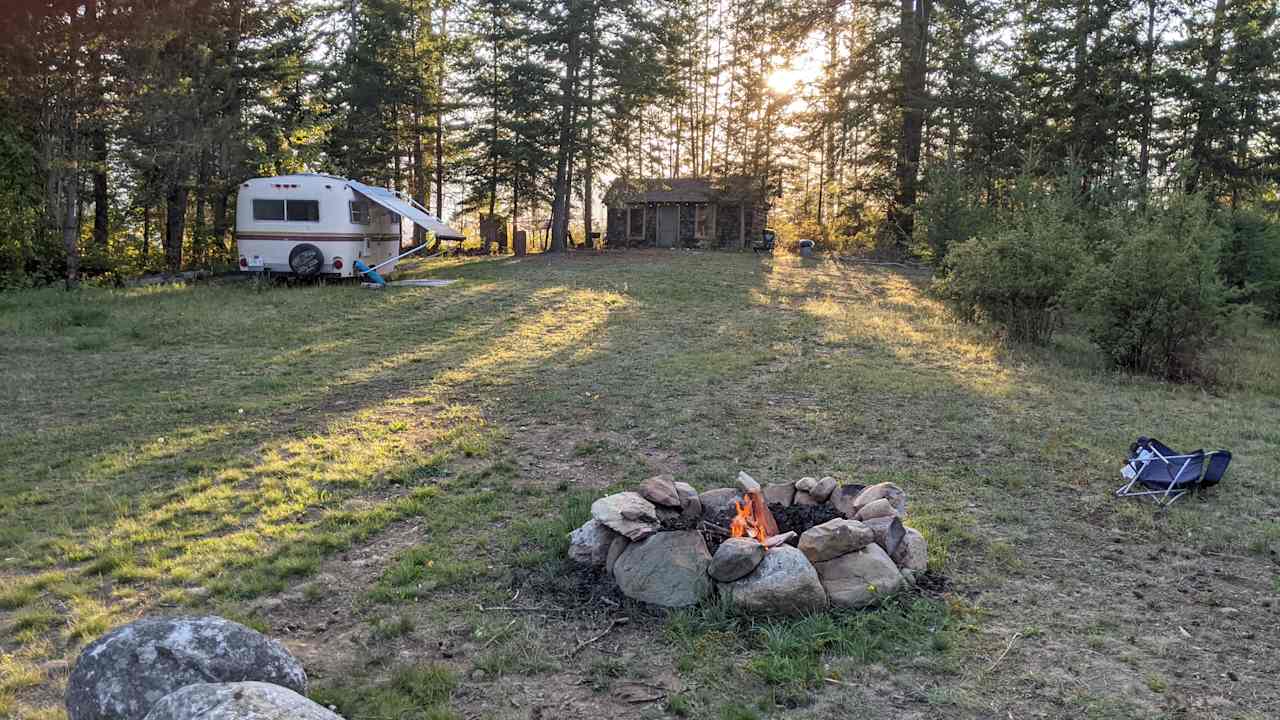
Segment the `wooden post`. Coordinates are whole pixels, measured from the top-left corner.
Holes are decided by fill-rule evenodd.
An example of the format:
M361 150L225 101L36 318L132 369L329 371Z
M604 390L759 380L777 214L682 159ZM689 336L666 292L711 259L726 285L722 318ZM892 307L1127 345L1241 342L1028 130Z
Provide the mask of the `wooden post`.
M746 249L745 207L745 203L741 202L739 204L739 241L740 249Z

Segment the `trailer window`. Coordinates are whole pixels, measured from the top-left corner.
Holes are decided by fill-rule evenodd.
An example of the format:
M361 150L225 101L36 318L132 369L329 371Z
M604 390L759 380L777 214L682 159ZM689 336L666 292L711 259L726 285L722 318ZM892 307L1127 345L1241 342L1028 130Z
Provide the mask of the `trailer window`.
M285 200L253 199L253 220L285 220Z
M368 201L350 201L350 220L352 224L367 225L370 223L370 210Z
M319 215L319 204L318 200L287 200L287 220L292 221L297 221L318 222L320 218Z

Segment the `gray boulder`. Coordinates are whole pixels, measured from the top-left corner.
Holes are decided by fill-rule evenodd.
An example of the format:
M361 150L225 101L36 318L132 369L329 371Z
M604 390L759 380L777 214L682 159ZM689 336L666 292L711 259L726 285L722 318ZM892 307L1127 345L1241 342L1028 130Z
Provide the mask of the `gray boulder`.
M609 548L617 534L595 519L591 519L570 534L569 558L579 564L599 568L605 566Z
M885 498L880 498L862 507L855 515L855 519L860 520L868 520L881 517L891 517L897 515L894 507L890 501Z
M843 516L850 519L854 518L858 510L853 503L865 488L865 486L855 484L838 486L828 498L828 502Z
M795 485L792 483L781 483L777 484L770 484L764 487L763 493L767 504L778 504L784 507L789 507L793 504L795 493Z
M861 522L837 518L810 528L801 535L798 547L811 562L822 562L860 549L875 541L875 533Z
M678 508L682 506L679 494L677 492L672 475L658 475L645 480L641 485L639 491L640 495L654 504L660 506Z
M731 538L721 543L713 557L708 569L709 576L720 582L730 582L741 578L753 571L765 556L765 546L753 539L741 538Z
M707 572L711 558L702 535L696 531L673 531L658 533L640 541L627 545L613 564L613 575L623 593L633 599L665 607L681 607L695 604L710 592L712 584Z
M720 488L702 492L699 496L700 503L705 517L710 517L727 515L732 516L735 511L734 501L742 501L744 497L742 491L732 488Z
M112 630L83 649L67 682L65 699L69 720L141 720L155 704L175 690L195 683L261 681L306 693L307 677L300 663L280 643L238 623L214 616L195 617L145 618Z
M818 481L816 478L810 477L804 477L795 483L796 490L799 492L803 492L808 493L817 485Z
M682 482L675 482L674 486L680 498L681 504L682 516L688 518L697 519L701 517L703 513L703 508L697 491L690 484Z
M928 547L926 539L916 530L911 528L906 528L904 537L891 557L898 566L904 571L921 572L926 571L928 564Z
M822 504L808 492L799 489L797 484L797 489L794 495L793 504L797 506L814 505Z
M636 492L621 492L598 499L592 504L591 511L593 518L610 529L625 536L632 541L640 540L659 531L659 522L654 505Z
M905 528L898 516L891 516L869 519L861 522L874 532L875 542L891 556L895 553L907 534Z
M229 683L200 683L186 686L166 696L154 705L144 720L342 720L341 716L285 687L267 683L250 681Z
M837 480L833 477L827 476L820 479L809 491L810 495L819 502L826 502L837 486Z
M606 573L611 576L613 575L613 569L617 559L630 543L625 536L615 535L613 540L608 550L606 558Z
M748 474L742 471L737 474L736 482L737 486L743 493L760 492L762 488L758 481Z
M888 499L898 516L905 517L907 512L907 500L905 492L895 484L890 482L885 482L867 487L856 497L853 503L854 509L859 510L877 500Z
M721 585L721 590L728 600L742 610L753 613L779 615L799 615L820 610L827 606L827 597L814 567L797 548L786 545L768 550L759 565L748 575L734 582Z
M832 606L847 608L861 608L876 604L887 595L898 590L904 581L902 575L889 555L877 544L871 544L860 550L814 565Z

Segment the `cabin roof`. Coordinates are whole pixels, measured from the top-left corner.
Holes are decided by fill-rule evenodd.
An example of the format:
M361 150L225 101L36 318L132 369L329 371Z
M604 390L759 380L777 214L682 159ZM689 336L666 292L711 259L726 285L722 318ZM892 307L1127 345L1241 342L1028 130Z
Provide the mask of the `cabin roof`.
M697 177L671 178L619 178L612 183L604 197L605 204L612 207L646 203L695 203L759 201L761 183L759 179L747 176L730 176L721 178Z

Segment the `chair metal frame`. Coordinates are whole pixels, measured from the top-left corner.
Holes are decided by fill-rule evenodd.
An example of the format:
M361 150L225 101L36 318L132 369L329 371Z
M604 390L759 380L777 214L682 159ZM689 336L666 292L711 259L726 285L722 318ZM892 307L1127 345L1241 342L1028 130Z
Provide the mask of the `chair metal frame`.
M1184 454L1170 454L1162 452L1156 445L1169 449L1156 441L1140 438L1126 464L1133 474L1124 485L1114 493L1119 497L1145 497L1151 500L1160 508L1166 508L1190 492L1200 490L1213 457L1217 455L1231 455L1224 451L1196 452ZM1143 482L1142 476L1153 463L1160 463L1169 477L1168 481L1158 481L1165 489L1149 489L1153 486ZM1151 456L1143 458L1138 456L1139 449L1150 451ZM1134 486L1140 484L1147 490L1133 490ZM1194 467L1194 476L1185 474Z

